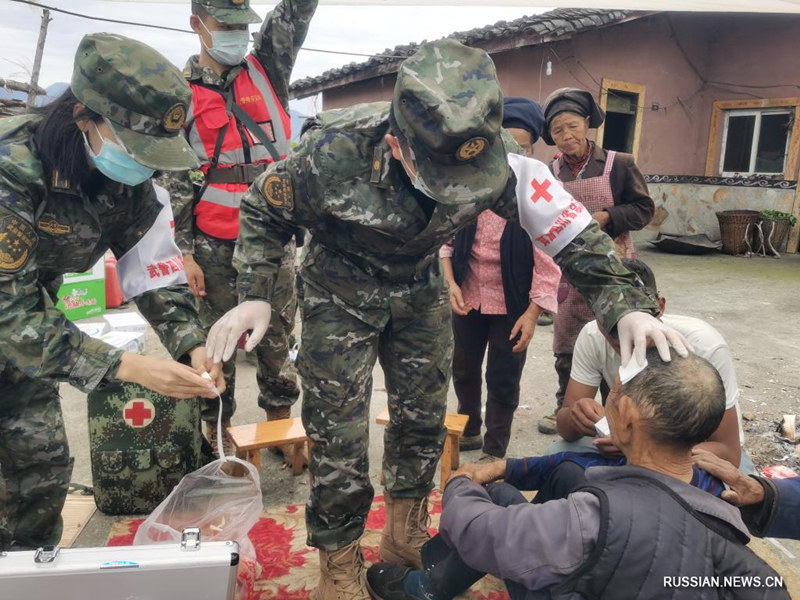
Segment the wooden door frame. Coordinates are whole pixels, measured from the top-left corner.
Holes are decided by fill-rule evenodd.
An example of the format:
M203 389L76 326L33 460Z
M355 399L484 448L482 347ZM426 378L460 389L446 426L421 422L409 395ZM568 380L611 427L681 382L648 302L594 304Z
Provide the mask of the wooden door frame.
M634 135L632 147L632 152L634 159L638 161L638 152L641 139L644 108L644 102L646 86L641 84L604 78L601 80L600 101L600 106L604 112L607 110L608 100L608 90L616 90L625 92L638 94L638 102L636 113ZM598 129L596 141L597 145L602 147L604 136L605 122Z

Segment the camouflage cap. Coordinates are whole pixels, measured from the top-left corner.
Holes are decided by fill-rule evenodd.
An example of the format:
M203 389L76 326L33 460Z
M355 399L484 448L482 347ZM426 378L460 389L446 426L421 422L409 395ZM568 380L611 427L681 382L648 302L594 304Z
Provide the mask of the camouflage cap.
M468 47L451 38L423 44L418 51L403 62L399 68L392 104L392 114L400 133L407 141L420 176L436 200L444 204L460 204L498 197L507 186L509 168L505 148L500 136L503 111L503 97L497 81L495 66L486 51Z
M192 98L191 90L180 71L158 52L141 42L116 34L98 33L85 36L78 47L71 84L71 89L79 101L102 116L134 159L146 166L160 170L179 170L195 168L199 165L196 155L182 134L182 130Z
M201 6L216 20L227 25L244 25L254 23L260 23L261 19L255 11L250 8L250 0L192 0L193 5Z

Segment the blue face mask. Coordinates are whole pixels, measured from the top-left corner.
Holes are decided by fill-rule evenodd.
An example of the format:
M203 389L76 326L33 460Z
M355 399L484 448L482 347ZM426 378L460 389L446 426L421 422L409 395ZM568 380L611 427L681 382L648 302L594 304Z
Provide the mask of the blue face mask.
M155 171L139 163L127 153L123 147L112 141L102 137L98 128L97 133L103 140L103 144L99 153L95 155L84 132L83 134L88 155L95 167L108 178L126 185L135 186L140 184L152 177ZM93 124L97 130L97 125Z
M219 63L226 66L235 66L241 63L247 53L250 36L248 30L218 31L210 31L201 20L202 27L211 35L212 44L211 48L204 45L210 57Z

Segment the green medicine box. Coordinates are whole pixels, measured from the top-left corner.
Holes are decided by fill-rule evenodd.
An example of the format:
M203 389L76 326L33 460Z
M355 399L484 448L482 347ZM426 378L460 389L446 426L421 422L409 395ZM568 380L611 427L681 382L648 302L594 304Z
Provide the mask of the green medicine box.
M103 315L106 309L105 288L105 264L102 257L93 267L91 271L74 274L64 274L62 286L59 288L57 308L63 312L67 318L73 321L91 317L95 317Z

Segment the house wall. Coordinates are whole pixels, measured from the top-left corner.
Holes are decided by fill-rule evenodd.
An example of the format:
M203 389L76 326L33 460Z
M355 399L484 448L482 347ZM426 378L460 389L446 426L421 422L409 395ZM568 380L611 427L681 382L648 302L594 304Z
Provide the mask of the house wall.
M346 107L361 103L391 100L396 78L396 74L392 74L354 83L338 88L324 91L322 101L324 110Z
M573 39L544 46L527 46L493 54L501 85L506 95L529 97L543 102L549 93L557 88L569 86L586 88L599 97L602 78L645 84L642 133L637 163L645 174L703 175L708 145L709 124L713 102L757 97L776 98L800 95L800 62L796 58L800 50L800 17L777 15L696 14L674 13L659 15L605 28L583 32ZM325 109L391 98L395 75L387 75L327 91L322 95ZM550 159L555 151L541 142L536 146L536 155L545 161ZM744 83L752 88L734 88L709 82ZM553 74L549 77L544 74L547 59L553 63ZM789 85L763 89L757 86L771 86L783 82ZM659 102L659 111L650 110L654 102Z
M636 161L645 175L703 176L708 152L711 115L715 101L800 96L800 17L783 15L665 13L610 27L582 32L573 39L541 46L526 46L492 54L505 95L524 96L543 102L551 91L564 86L587 88L599 98L603 78L644 85L641 140ZM793 212L796 191L753 187L745 188L678 183L674 184L651 184L650 189L663 218L655 222L652 230L673 233L707 233L716 240L720 235L714 211L736 208L771 208ZM358 102L390 99L395 78L393 74L324 92L324 108L342 107ZM556 151L540 141L535 146L535 157L548 162ZM552 61L552 76L545 76L546 60ZM721 142L719 134L711 143L717 153ZM797 173L789 173L787 179L797 180ZM650 109L654 101L660 105L657 111Z
M796 190L771 188L740 187L686 183L650 183L648 187L656 206L656 214L647 229L651 237L655 237L658 233L673 235L691 235L704 233L715 241L721 239L716 212L741 209L762 210L775 210L792 213Z

